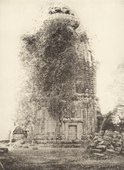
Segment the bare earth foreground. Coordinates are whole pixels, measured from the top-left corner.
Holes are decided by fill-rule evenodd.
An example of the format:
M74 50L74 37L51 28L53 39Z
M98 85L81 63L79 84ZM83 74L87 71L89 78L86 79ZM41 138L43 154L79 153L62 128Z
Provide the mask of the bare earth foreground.
M15 149L9 152L9 153L6 160L2 161L5 170L120 170L124 169L124 156L116 155L111 155L109 154L105 156L107 157L101 158L97 158L96 156L90 155L89 157L89 154L85 152L83 148L44 148L38 149L34 147L33 149L31 148L19 149Z

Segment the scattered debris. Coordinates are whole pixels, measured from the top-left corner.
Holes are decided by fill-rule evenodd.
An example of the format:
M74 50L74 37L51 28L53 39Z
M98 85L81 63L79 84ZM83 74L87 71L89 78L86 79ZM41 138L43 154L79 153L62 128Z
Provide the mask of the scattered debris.
M91 154L97 155L98 156L102 156L108 153L108 154L112 153L110 154L123 154L124 152L124 134L122 133L118 133L120 132L114 131L114 132L106 130L104 135L100 134L102 133L97 134L96 133L94 137L91 141L88 147L89 150Z

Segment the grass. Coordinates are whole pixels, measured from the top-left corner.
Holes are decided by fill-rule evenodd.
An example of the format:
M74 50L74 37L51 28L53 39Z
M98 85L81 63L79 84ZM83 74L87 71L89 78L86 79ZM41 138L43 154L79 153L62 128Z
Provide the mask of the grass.
M26 148L27 149L16 149L12 151L9 153L9 157L13 159L12 163L4 162L5 169L8 170L120 170L124 169L124 157L119 155L106 155L106 157L98 159L100 158L90 155L82 148L44 148L36 150L34 150Z

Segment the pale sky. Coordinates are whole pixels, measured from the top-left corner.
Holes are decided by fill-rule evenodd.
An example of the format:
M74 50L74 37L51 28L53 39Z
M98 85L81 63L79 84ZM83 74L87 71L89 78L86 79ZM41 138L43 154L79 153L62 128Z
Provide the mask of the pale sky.
M112 84L114 79L114 74L116 70L117 65L123 61L124 61L124 51L123 47L124 43L124 0L65 0L61 1L66 5L67 5L76 12L81 21L81 23L87 31L88 34L91 39L95 59L99 62L97 73L97 95L100 101L101 110L103 114L107 113L109 110L113 109L115 105L116 97L111 89ZM38 19L42 20L43 14L41 9L43 8L48 1L53 2L53 0L49 0L45 1L41 0L0 0L0 138L7 136L7 133L12 122L13 115L15 114L15 98L16 90L19 84L18 82L20 71L18 60L18 53L20 40L20 36L26 32L31 29Z

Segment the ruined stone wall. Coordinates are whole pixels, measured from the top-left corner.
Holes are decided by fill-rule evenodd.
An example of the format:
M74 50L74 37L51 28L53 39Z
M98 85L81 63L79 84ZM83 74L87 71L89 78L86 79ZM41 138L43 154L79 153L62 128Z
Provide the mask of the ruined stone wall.
M120 133L116 131L110 131L106 130L104 134L104 132L96 133L95 134L93 137L93 139L91 140L88 148L91 154L98 156L103 157L109 154L124 154L124 133Z

